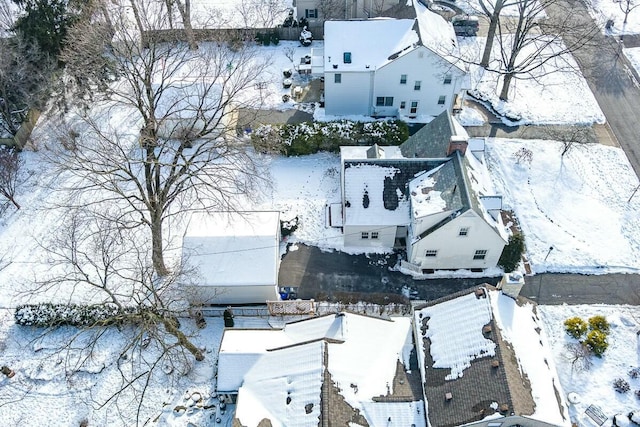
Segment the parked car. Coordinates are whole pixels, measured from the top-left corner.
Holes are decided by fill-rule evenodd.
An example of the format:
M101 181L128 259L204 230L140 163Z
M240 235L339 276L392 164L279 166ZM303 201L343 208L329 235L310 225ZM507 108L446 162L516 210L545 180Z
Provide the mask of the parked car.
M479 28L479 22L477 16L463 15L457 15L452 18L452 24L456 35L463 36L476 36Z

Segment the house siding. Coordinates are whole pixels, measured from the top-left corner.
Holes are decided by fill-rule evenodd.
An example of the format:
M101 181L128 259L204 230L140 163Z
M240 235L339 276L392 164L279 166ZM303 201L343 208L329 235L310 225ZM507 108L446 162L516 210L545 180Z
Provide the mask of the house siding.
M401 56L395 60L376 70L373 99L379 96L394 96L394 108L399 109L401 101L405 101L407 107L399 112L400 115L424 115L437 116L445 110L451 111L455 95L461 91L465 77L463 72L446 61L429 49L421 46ZM411 101L418 101L418 111L414 114L410 114ZM400 78L402 74L407 74L407 84L400 84ZM444 77L448 74L452 76L451 84L444 84ZM445 96L445 103L441 105L437 104L440 96ZM420 90L414 90L416 80L421 82Z
M272 284L250 285L224 285L222 284L213 286L209 285L199 285L189 286L187 290L188 294L187 297L189 301L195 304L208 305L248 304L262 303L263 305L267 301L276 301L280 299L278 291L277 284Z
M422 239L412 244L408 256L411 263L417 265L422 269L444 269L479 268L484 269L496 266L506 242L497 234L495 230L473 211L466 212ZM487 250L484 260L474 260L475 250ZM426 250L438 250L436 257L425 257ZM467 236L459 236L459 230L464 227L469 228Z
M385 248L393 248L395 241L398 226L380 225L367 225L365 226L344 226L344 245L347 247ZM378 232L378 239L371 239L371 232ZM369 238L363 240L361 236L363 232L369 233Z
M371 115L373 103L372 97L372 86L373 72L344 72L339 69L325 71L325 111L327 115ZM341 74L341 83L335 83L335 74Z

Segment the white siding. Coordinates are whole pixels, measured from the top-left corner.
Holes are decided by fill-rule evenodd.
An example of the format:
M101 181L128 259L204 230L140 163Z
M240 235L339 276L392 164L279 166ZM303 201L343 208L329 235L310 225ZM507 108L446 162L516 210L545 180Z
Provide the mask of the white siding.
M368 226L344 226L344 247L363 247L386 248L393 248L396 236L396 226ZM378 232L378 239L372 239L371 237L372 232ZM362 239L362 232L368 233L369 237L368 239Z
M372 102L371 98L372 72L341 72L340 69L325 71L325 103L327 115L370 115ZM341 74L341 83L335 83L335 74Z
M464 73L425 47L419 47L384 66L376 71L373 99L375 104L376 97L387 96L394 96L394 108L399 109L402 101L406 102L406 108L399 113L403 115L410 115L411 101L418 101L418 109L415 115L427 115L436 116L446 109L451 110L455 95L460 91L464 78ZM444 84L445 75L451 75L452 79L450 84ZM402 74L407 74L407 84L400 84ZM445 104L439 106L438 101L440 96L445 96ZM420 90L414 90L416 80L421 82Z
M423 269L444 269L479 268L484 269L496 266L503 248L506 243L495 230L473 211L468 211L414 244L410 251L409 262L418 265ZM487 252L484 260L474 260L475 250L486 250ZM437 250L437 257L425 257L426 250ZM468 234L464 236L459 236L460 228L468 228Z
M280 299L276 283L267 285L223 285L209 286L203 285L189 286L187 289L187 297L191 303L197 304L212 305L245 304L263 304L267 301L276 301Z

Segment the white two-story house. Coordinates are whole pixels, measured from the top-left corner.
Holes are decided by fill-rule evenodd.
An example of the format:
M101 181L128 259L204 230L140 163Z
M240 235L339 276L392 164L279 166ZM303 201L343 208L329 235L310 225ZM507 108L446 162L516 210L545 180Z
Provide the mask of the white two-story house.
M327 115L363 115L381 117L395 116L405 118L434 117L445 111L452 111L455 104L461 102L461 95L468 86L468 76L463 64L457 58L456 36L450 23L416 2L417 19L393 19L383 18L360 21L325 21L325 40L323 52L314 51L314 58L318 58L311 66L315 73L322 71L324 78L325 109Z
M486 186L487 182L481 154L468 149L468 137L463 128L445 111L398 147L341 147L342 221L345 247L360 248L367 252L400 247L406 248L407 258L402 265L418 274L443 269L463 269L481 270L496 266L508 237L500 215L502 197L494 195Z

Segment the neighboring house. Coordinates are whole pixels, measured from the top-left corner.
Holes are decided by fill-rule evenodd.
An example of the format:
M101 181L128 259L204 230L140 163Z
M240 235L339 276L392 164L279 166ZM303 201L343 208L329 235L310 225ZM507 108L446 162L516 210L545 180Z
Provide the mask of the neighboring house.
M375 427L404 426L426 427L425 410L417 365L410 366L411 353L414 348L412 340L412 321L410 317L395 317L383 319L348 313L339 313L286 324L282 329L259 330L225 329L218 358L218 393L236 395L236 410L234 424L252 427L267 425L278 426L358 425Z
M435 427L469 425L480 427L505 427L517 425L531 427L549 427L553 424L522 416L535 414L536 418L554 415L538 412L530 382L519 363L519 357L508 342L503 341L496 317L496 306L492 304L487 288L476 288L457 293L415 308L414 317L419 364L427 402L429 425ZM558 415L562 412L563 404L558 400ZM558 393L554 386L548 393Z
M407 0L297 0L295 2L299 18L305 17L310 23L341 19L347 20L352 19L368 19L383 16L398 17L413 12L413 7L407 5Z
M198 213L192 214L183 239L183 263L186 269L194 268L198 274L194 284L189 286L187 298L193 303L202 304L263 304L267 301L279 300L277 283L280 260L279 248L280 238L279 212L268 212L232 212Z
M456 38L452 25L439 15L416 2L417 19L376 19L361 21L325 21L324 50L312 49L312 73L324 75L325 110L327 115L364 115L380 117L396 116L402 118L432 117L459 107L463 90L468 88L468 75L457 54Z
M345 246L369 248L406 248L407 259L402 266L419 274L441 269L464 269L480 270L496 266L508 237L500 216L501 197L490 194L486 187L489 180L482 162L482 151L467 150L469 145L468 136L464 130L448 112L444 112L420 130L399 147L341 147L342 221Z

